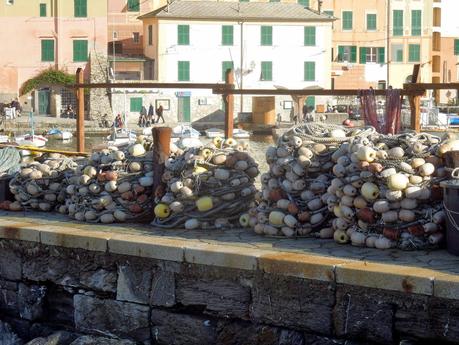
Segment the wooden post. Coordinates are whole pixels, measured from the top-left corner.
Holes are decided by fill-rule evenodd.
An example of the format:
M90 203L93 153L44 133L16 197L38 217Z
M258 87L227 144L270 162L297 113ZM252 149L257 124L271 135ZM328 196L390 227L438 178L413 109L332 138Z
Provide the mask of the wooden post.
M155 198L160 199L165 193L165 186L162 182L162 176L164 172L165 162L170 156L170 146L172 129L168 127L152 127L153 143L153 178L154 180L153 185L153 189Z
M77 132L77 152L85 152L85 144L84 121L84 88L80 87L76 90L77 106L77 124L76 128ZM76 74L76 79L77 83L82 84L84 83L83 68L78 68Z
M294 108L293 106L294 113L294 117L296 114L297 118L297 123L301 123L303 120L303 114L302 112L303 106L307 97L308 96L304 96L292 95L291 96L294 101Z
M233 137L234 117L234 94L223 94L223 99L225 106L225 138L227 139ZM234 74L232 69L227 69L225 76L225 82L227 87L233 86L234 82Z
M419 96L409 96L409 100L411 113L411 128L417 132L421 132L421 125L420 120L421 116L420 105L420 101L421 97Z

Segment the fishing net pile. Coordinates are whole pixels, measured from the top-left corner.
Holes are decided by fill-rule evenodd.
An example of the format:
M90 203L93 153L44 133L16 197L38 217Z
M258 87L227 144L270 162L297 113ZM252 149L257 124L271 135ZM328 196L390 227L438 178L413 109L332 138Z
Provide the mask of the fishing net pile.
M261 203L243 217L249 219L249 224L256 233L272 236L328 236L321 230L327 226L330 216L330 210L328 206L330 195L325 193L331 182L334 163L339 157L335 153L339 146L355 137L366 136L374 132L370 129L349 129L339 126L320 123L307 123L294 127L284 134L278 141L277 146L269 147L266 153L266 158L270 171L261 175L262 189Z
M19 170L10 181L9 186L10 190L14 195L15 201L11 203L5 202L2 208L16 211L26 209L30 209L44 211L52 211L56 210L65 203L65 189L69 182L69 177L74 174L79 164L73 159L55 153L42 155L39 160L31 163L22 165Z
M166 161L162 181L167 184L166 192L159 200L154 210L156 218L152 223L153 226L163 228L212 229L228 228L234 226L238 226L238 220L241 214L253 205L256 189L254 185L255 178L259 173L257 164L254 160L246 151L246 146L238 143L233 139L228 139L222 142L217 139L212 143L200 148L192 148Z

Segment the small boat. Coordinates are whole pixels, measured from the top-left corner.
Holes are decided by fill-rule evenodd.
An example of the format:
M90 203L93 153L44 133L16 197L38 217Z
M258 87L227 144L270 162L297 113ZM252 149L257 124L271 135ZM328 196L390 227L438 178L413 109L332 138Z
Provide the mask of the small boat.
M19 145L28 145L37 147L41 147L45 146L48 140L48 139L43 136L39 135L27 134L22 136L16 137L15 142Z
M182 124L177 126L172 129L172 137L177 138L199 138L200 136L200 132L194 129L191 125L186 124Z
M108 144L114 146L121 146L136 142L137 138L137 136L135 132L131 130L124 128L115 128L115 129L108 137L107 135Z
M10 140L9 136L5 135L0 135L0 143L5 144L5 143L9 143L10 141Z
M73 134L71 132L67 131L62 131L58 129L52 129L48 131L47 136L50 138L62 140L67 140L72 138L73 136Z
M209 138L213 138L218 137L223 138L224 136L224 131L220 129L216 128L210 128L205 130L206 136Z
M245 139L250 138L251 133L250 132L243 129L235 128L233 130L233 138L240 139Z

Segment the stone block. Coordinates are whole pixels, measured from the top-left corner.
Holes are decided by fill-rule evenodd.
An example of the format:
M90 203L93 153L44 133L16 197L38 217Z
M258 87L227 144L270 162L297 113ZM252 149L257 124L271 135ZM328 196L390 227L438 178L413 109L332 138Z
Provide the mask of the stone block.
M26 345L68 345L78 337L74 334L69 332L63 331L58 331L46 337L42 337L36 338L28 342Z
M236 318L247 319L249 310L250 298L250 288L229 280L223 280L207 279L200 277L194 277L178 276L177 281L176 294L177 302L187 306L200 306L205 308L204 311L208 313L227 318L227 317Z
M8 323L2 322L0 319L0 344L11 345L22 345L23 343L22 341L14 331Z
M436 274L434 282L434 292L433 294L435 297L452 299L456 300L459 299L459 276L450 274Z
M143 304L148 304L149 300L153 274L151 270L146 268L137 266L137 265L126 264L118 266L117 295L116 294L116 300L132 302Z
M333 285L325 282L283 276L258 274L255 278L252 291L251 319L256 322L266 323L272 325L279 326L323 334L330 334L332 330L332 314L335 298Z
M43 315L43 310L46 293L46 287L42 286L34 285L30 286L20 283L18 290L18 303L19 313L21 318L32 321L41 318Z
M78 331L108 334L113 334L122 338L130 338L139 342L148 343L150 336L149 321L148 319L149 311L148 307L136 304L111 300L105 300L82 295L74 295L75 321L75 326Z
M6 315L4 314L14 315L18 315L19 313L17 293L17 290L4 289L0 289L0 311L1 311L0 315Z
M448 299L433 298L429 306L430 317L429 321L434 335L432 338L438 341L442 340L446 342L455 344L459 343L459 302Z
M177 314L161 310L153 309L151 313L152 335L154 344L165 345L215 345L217 337L216 324L214 320L192 315Z
M283 329L280 334L279 339L279 345L303 345L305 344L304 339L304 337L302 333L296 331Z
M279 334L280 332L278 328L264 325L258 325L247 322L239 321L222 321L224 320L218 322L218 326L217 330L218 334L216 344L219 345L280 345L279 338ZM289 345L291 344L285 343L281 345Z
M0 278L19 281L22 277L22 260L20 256L11 249L0 245Z
M2 220L0 228L0 238L25 241L38 242L40 241L40 232L38 228L33 228L30 223L21 223L14 221Z
M109 232L91 231L75 228L70 228L55 226L47 226L40 229L40 240L42 244L71 248L77 248L94 251L106 252L108 247L107 246L108 240L113 236Z
M46 321L47 322L60 327L73 327L74 323L74 316L73 295L60 287L54 285L49 287L48 292L45 299Z
M175 305L176 296L175 295L176 286L175 283L175 273L161 270L157 270L154 274L152 284L150 299L150 305L155 306L171 307L171 306Z
M136 345L136 342L130 340L122 339L115 339L102 337L88 336L81 336L69 344L72 345Z

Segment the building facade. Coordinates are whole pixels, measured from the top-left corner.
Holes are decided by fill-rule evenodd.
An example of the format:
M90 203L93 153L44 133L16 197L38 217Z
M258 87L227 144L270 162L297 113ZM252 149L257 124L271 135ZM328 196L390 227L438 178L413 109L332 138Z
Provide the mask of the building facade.
M331 30L332 20L329 16L313 12L296 3L267 3L195 2L179 1L140 17L144 25L144 51L145 57L154 61L154 80L165 82L223 83L225 71L229 68L233 68L235 72L235 83L238 88L254 88L273 89L277 87L294 88L320 87L326 89L330 88L331 52ZM182 90L175 90L169 97L171 113L178 115L175 121L194 121L193 116L200 117L222 109L221 97L209 94L209 90L196 91ZM291 112L290 97L277 98L274 105L276 114L288 116ZM235 97L236 112L252 112L252 98L247 96L242 98ZM313 107L316 100L312 96L308 103Z
M13 97L17 97L23 83L46 69L62 70L71 73L75 73L78 67L86 68L89 75L88 62L90 53L95 53L106 58L107 38L107 1L93 0L6 0L0 2L0 40L4 48L0 56L0 101L9 102ZM37 95L35 102L37 111L44 114L49 114L52 106L50 89L43 89Z

